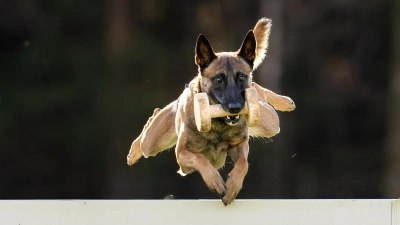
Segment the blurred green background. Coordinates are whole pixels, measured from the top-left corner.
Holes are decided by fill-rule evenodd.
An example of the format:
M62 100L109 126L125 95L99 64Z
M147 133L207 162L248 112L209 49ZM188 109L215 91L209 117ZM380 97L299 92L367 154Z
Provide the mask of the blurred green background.
M400 198L400 8L397 0L332 0L322 1L300 0L250 0L190 0L108 0L96 1L62 0L58 1L30 0L0 0L0 199L30 199L67 198L160 199L169 194L181 199L218 198L210 192L197 172L182 178L177 172L178 168L173 150L164 152L155 157L141 160L130 168L125 162L130 146L155 108L164 106L176 99L197 71L194 61L194 47L197 36L201 33L206 35L216 51L234 51L238 49L245 35L261 17L272 18L273 22L268 56L261 67L254 73L255 81L279 94L291 96L298 108L292 113L280 113L281 133L269 140L253 140L250 144L249 171L238 198ZM224 178L233 166L229 158L222 172Z

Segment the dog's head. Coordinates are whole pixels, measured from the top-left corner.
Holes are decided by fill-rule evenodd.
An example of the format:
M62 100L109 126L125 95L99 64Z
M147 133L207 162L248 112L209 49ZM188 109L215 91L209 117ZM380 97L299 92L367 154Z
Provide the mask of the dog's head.
M213 49L210 43L203 34L198 37L196 46L195 63L198 65L201 91L207 93L210 99L211 104L221 104L224 110L232 114L239 113L245 106L244 89L251 87L252 77L252 71L257 68L265 57L268 44L269 31L271 26L271 20L263 18L259 20L254 29L248 32L239 50L235 52L228 52L214 53ZM229 118L229 124L233 124L238 121L238 116Z

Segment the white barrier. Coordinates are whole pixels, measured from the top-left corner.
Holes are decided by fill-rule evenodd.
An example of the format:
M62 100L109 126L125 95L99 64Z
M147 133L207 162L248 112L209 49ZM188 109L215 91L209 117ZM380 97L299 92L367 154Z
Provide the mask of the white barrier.
M90 225L165 224L179 225L214 224L220 225L227 224L233 225L238 224L244 225L263 224L286 225L339 225L400 225L400 200L387 199L361 200L350 200L238 200L226 207L218 200L4 200L0 201L0 224L9 225Z

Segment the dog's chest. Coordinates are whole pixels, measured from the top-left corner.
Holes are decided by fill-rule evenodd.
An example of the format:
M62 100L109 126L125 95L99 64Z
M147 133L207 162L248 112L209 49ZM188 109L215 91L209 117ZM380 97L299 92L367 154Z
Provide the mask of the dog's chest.
M202 153L206 155L210 160L211 161L219 161L219 158L224 157L225 159L228 150L230 146L229 145L229 144L225 142L215 143L215 144L210 142L204 146Z
M222 153L226 154L229 149L237 145L246 139L246 132L228 131L223 132L212 132L212 131L204 133L198 133L197 137L190 143L190 147L192 151L200 153L208 153L217 158Z
M193 142L189 143L190 149L193 152L203 154L210 162L214 167L219 168L224 165L227 153L232 146L230 144L230 139L225 138L223 135L212 135L208 133L206 135L198 138Z

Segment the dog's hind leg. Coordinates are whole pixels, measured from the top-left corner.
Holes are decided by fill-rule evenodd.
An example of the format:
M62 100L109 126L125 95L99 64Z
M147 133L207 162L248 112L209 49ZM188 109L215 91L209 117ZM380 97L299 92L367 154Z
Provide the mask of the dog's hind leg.
M164 150L168 149L172 147L176 144L178 138L175 129L175 121L176 113L177 101L174 101L161 110L153 119L148 127L144 130L143 135L141 139L140 145L143 152L144 157L154 156L160 152Z
M258 125L253 127L249 127L249 134L250 136L259 137L270 137L274 136L279 133L280 129L279 122L279 118L274 108L266 102L264 101L259 100L260 112L260 120Z
M281 111L291 111L295 109L296 107L294 101L290 98L286 96L279 95L261 86L254 82L252 82L252 87L256 89L259 97L259 100L264 101L268 101L276 110Z
M295 109L295 105L292 99L288 97L279 95L253 82L252 85L257 91L260 108L260 121L258 126L253 127L249 127L249 135L257 137L270 137L274 136L279 133L280 129L279 124L279 118L275 110L284 111L291 111Z
M127 157L127 161L128 165L134 164L142 155L146 157L155 155L160 152L173 146L174 146L177 140L177 136L175 130L176 100L162 109L155 109L153 114L148 120L141 133L138 138L135 139L132 144L129 153Z
M143 129L140 135L134 140L132 144L129 152L127 156L127 161L128 165L133 165L143 154L142 147L141 149L140 143L144 133L151 123L156 115L162 110L158 108L156 108L153 113L153 114L148 120L143 128Z

